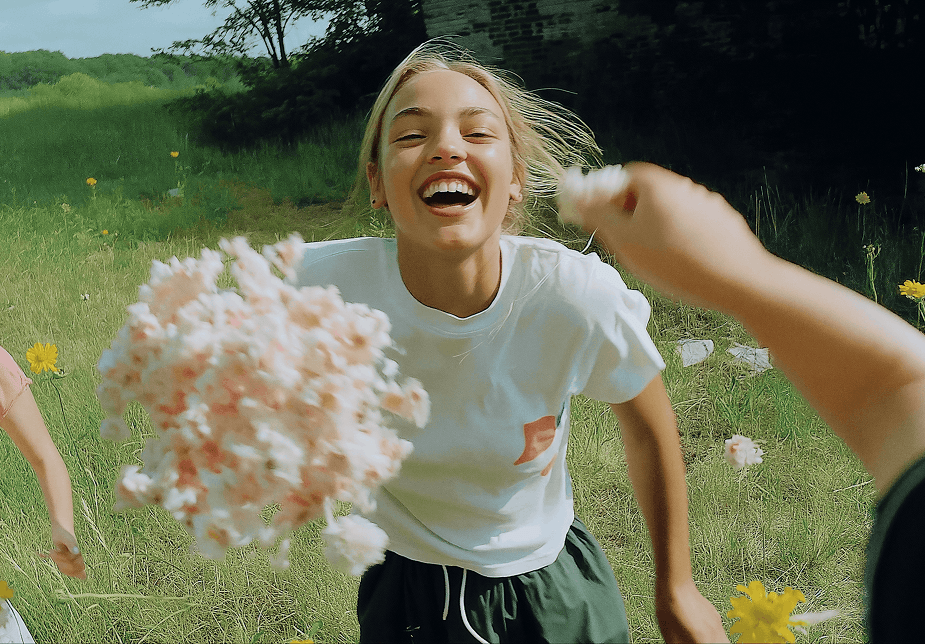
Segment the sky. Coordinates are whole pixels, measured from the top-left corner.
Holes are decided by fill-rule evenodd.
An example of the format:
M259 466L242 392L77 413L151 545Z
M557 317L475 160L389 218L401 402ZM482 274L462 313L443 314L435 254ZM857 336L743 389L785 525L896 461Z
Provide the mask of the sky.
M152 48L167 48L175 41L202 38L223 23L230 10L221 8L222 2L213 8L206 8L203 0L175 0L166 6L145 8L128 0L0 0L0 51L15 52L38 50L60 51L69 58L95 57L104 54L130 53L150 58ZM293 51L314 35L322 35L326 24L304 18L289 28L285 39L287 51ZM249 55L268 55L262 43L257 38Z

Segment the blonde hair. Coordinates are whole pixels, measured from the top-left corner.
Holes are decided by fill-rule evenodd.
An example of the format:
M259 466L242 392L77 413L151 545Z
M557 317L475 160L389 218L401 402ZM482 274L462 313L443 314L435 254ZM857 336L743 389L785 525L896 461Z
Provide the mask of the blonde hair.
M415 75L433 70L449 70L465 74L489 91L501 107L510 136L515 176L522 184L523 201L519 203L510 202L504 222L504 232L510 234L520 233L538 204L555 197L559 180L567 166L601 165L601 152L591 131L577 115L522 88L513 74L480 64L470 52L445 38L434 38L417 47L395 68L380 92L371 110L360 149L357 178L346 207L368 204L367 163L372 162L378 166L384 114L394 95Z

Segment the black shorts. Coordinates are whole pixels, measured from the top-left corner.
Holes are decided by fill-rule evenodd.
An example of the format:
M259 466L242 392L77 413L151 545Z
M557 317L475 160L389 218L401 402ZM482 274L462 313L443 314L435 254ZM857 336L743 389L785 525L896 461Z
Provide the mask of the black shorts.
M541 569L512 577L492 578L456 567L420 563L388 551L384 562L369 569L362 577L358 594L358 615L361 642L514 642L518 643L567 642L630 642L624 604L612 570L599 544L577 518L567 533L565 544L556 561Z
M874 522L868 545L865 572L865 623L870 643L883 643L920 641L922 630L918 620L925 605L925 510L925 456L906 470L876 505Z

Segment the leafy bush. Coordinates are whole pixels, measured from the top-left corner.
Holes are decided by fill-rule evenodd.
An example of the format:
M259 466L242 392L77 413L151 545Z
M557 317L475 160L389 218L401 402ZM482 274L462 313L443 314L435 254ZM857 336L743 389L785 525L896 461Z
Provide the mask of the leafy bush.
M41 83L50 85L67 75L81 73L101 81L112 83L140 81L146 86L175 89L186 89L201 83L205 77L214 77L222 83L232 81L236 74L236 67L233 59L225 57L204 58L161 54L146 58L130 54L105 54L97 57L68 59L61 52L35 51L11 53L0 52L0 91L22 91Z

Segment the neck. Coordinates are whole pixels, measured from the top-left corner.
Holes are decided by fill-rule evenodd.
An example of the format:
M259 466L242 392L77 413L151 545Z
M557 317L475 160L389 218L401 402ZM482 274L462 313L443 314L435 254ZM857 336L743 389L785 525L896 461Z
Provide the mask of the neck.
M405 243L399 238L397 249L400 273L406 288L413 297L426 306L446 312L460 318L468 317L488 308L500 289L501 268L500 243L485 244L475 252L460 254L441 253L417 247L409 243Z

